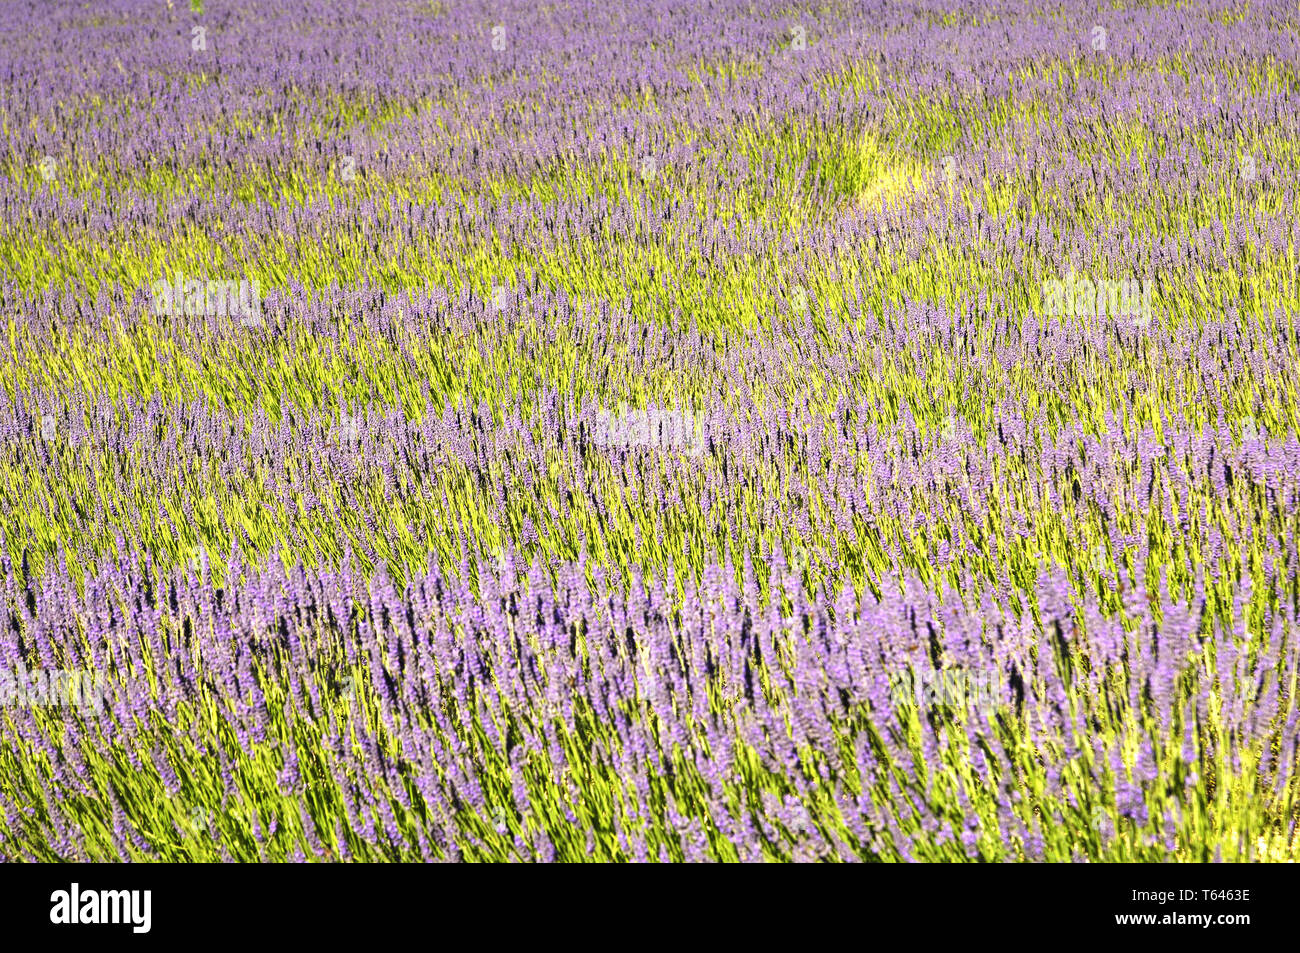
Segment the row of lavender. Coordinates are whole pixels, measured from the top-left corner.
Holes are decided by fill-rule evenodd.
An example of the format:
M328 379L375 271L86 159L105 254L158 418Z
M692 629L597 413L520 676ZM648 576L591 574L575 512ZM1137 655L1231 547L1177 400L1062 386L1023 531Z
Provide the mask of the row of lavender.
M262 406L232 407L229 400L115 399L92 391L31 389L0 398L0 457L13 503L0 520L12 559L28 558L38 571L63 547L79 577L123 535L149 540L155 558L168 567L192 557L199 546L223 554L238 546L259 559L287 547L299 560L332 564L349 547L365 562L422 567L433 552L450 568L461 550L488 554L508 546L570 559L583 551L662 570L666 554L697 561L799 548L821 565L850 570L855 582L914 562L995 579L1028 563L1069 565L1080 583L1136 557L1174 563L1182 585L1195 565L1245 558L1241 544L1256 534L1281 540L1278 558L1294 567L1300 451L1294 421L1295 331L1287 325L1252 333L1230 318L1176 331L1052 322L974 334L943 310L888 317L868 331L830 324L802 335L796 320L771 335L741 337L726 347L630 321L626 332L610 311L553 314L548 322L420 315L401 297L394 304L363 304L375 337L395 340L386 373L403 384L396 397L351 375L336 376L319 394L278 394ZM600 385L616 365L635 376L662 369L689 386L633 412ZM520 397L470 400L469 387L438 375L444 362L525 378ZM549 369L509 367L511 352L547 349L561 339L574 346L578 371L563 392ZM304 347L335 357L348 347L325 304L293 327ZM826 394L792 406L772 397L806 388ZM637 342L615 366L607 356L625 335ZM690 444L672 441L690 422Z
M349 560L339 572L227 565L228 588L214 584L205 558L196 573L162 573L135 553L88 580L81 596L56 572L24 590L6 564L5 591L18 644L4 643L10 665L30 658L107 673L106 691L75 706L22 706L10 716L1 851L7 858L385 858L849 859L1258 858L1295 802L1296 605L1252 599L1249 576L1227 601L1201 578L1187 601L1129 579L1122 614L1108 617L1057 574L1039 577L1037 616L935 595L914 579L889 581L879 602L845 588L831 604L812 604L780 560L766 598L752 566L709 565L699 586L688 576L634 577L628 590L592 564L526 565L470 586L431 569L399 592L381 570L368 585ZM905 670L940 690L924 696L890 674Z

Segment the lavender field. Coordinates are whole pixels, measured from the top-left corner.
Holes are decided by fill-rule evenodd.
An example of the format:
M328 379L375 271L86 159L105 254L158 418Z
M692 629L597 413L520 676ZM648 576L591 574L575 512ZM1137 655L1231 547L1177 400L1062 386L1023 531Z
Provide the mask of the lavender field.
M1294 0L913 2L265 0L6 0L0 10L0 853L5 861L1289 861L1297 858L1300 637L1300 214L1300 8Z

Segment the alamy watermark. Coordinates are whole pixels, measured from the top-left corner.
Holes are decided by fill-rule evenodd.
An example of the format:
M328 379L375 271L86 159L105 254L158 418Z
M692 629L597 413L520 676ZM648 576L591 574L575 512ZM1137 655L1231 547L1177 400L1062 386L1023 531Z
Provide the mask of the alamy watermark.
M597 414L593 440L598 446L641 447L655 447L686 452L698 456L704 449L703 415L697 413L656 409L644 410L622 410L616 413L601 409Z
M1086 277L1076 278L1072 271L1064 281L1050 280L1043 283L1044 312L1051 316L1105 316L1133 318L1136 324L1150 324L1152 312L1152 288L1149 279L1101 280L1094 281Z
M151 928L151 890L81 890L78 882L72 882L69 890L56 890L50 894L51 909L48 917L54 925L103 924L128 924L136 934L148 933Z
M178 271L171 282L161 279L151 286L154 314L197 316L239 317L244 326L259 326L263 323L260 284L256 279L235 281L229 280L215 281L186 276Z
M909 670L891 675L890 680L892 701L895 707L902 707L913 700L922 713L941 706L959 710L980 710L989 715L996 710L1002 694L1000 681L995 677L983 674L975 674L957 669L914 672Z
M102 675L85 671L57 669L37 669L29 671L21 664L11 671L0 669L0 707L73 707L81 709L100 708L107 694L106 680Z
M348 446L357 444L361 436L362 430L365 424L365 418L360 412L354 413L345 412L341 414L337 432L337 440L341 446Z

